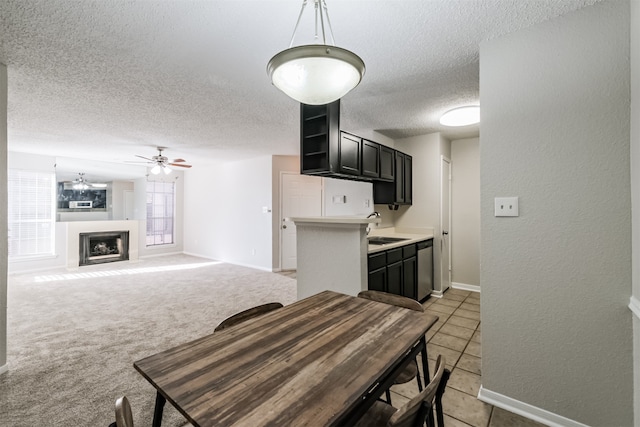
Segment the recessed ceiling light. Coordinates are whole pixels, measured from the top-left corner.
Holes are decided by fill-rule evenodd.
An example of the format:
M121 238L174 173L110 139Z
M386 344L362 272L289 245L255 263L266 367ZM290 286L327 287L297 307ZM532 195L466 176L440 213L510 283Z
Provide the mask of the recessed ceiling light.
M443 114L440 120L440 124L447 126L465 126L480 123L480 106L466 106L453 109Z

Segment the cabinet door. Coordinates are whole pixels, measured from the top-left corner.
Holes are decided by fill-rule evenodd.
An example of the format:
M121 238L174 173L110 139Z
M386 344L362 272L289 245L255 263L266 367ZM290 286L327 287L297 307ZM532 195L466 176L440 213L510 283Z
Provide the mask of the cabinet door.
M415 256L410 258L403 260L403 270L402 291L402 295L413 299L417 299L417 259Z
M362 164L362 176L373 178L379 178L380 174L380 145L377 143L363 139L361 147L362 157L361 166Z
M387 292L398 295L402 295L403 289L403 281L402 275L403 271L403 265L402 261L387 265Z
M411 205L412 203L412 157L408 155L405 155L404 164L404 203Z
M403 153L397 152L395 154L395 203L401 204L405 202L404 197L404 187L405 183L404 178L404 173L405 157Z
M387 280L387 267L382 267L382 268L369 272L368 277L368 289L377 291L386 292L388 287L386 286Z
M361 151L361 139L353 135L342 132L341 131L339 153L339 172L344 174L357 175L361 175L361 159L360 155Z
M380 174L379 178L383 180L394 181L395 159L395 150L385 146L381 145L380 148Z

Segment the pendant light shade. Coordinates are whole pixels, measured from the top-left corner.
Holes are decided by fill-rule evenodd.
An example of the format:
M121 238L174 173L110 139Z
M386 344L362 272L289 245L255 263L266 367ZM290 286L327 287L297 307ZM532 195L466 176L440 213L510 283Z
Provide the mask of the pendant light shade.
M267 72L274 85L288 96L302 103L312 105L321 105L330 103L343 97L360 83L365 71L365 64L359 56L348 50L336 46L324 44L326 40L324 26L325 19L329 27L329 31L332 41L333 37L324 0L315 0L316 26L316 39L318 39L317 24L319 20L323 44L308 44L295 47L291 47L303 12L307 2L305 0L292 38L290 47L275 55L269 62L267 66Z
M304 45L285 50L274 56L268 64L268 72L274 85L290 97L304 104L315 105L328 104L344 96L359 84L365 71L365 66L361 58L349 51L338 47L325 45Z

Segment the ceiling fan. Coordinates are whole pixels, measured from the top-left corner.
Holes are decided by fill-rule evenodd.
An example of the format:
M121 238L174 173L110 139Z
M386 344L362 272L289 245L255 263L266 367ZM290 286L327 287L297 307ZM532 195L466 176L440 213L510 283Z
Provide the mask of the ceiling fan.
M86 190L90 188L106 188L108 184L104 183L92 183L86 180L85 176L84 178L85 173L79 173L79 177L75 179L71 182L71 185L74 190Z
M151 173L157 175L162 171L166 174L170 174L172 170L169 166L174 167L191 168L193 165L185 164L186 160L180 158L176 159L170 160L162 154L166 147L157 147L158 151L158 154L150 158L138 155L135 156L143 159L148 161L144 163L154 165L151 169Z

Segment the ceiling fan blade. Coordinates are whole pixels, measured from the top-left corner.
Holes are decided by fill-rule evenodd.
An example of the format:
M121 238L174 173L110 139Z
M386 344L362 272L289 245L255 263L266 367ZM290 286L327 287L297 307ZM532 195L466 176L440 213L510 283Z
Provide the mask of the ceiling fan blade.
M193 165L182 164L172 163L168 163L169 166L180 167L187 168L191 168L192 166Z
M177 163L186 162L186 160L179 158L178 159L174 159L170 161L173 163Z
M154 162L154 160L143 156L137 155L135 155L135 156L149 161Z

